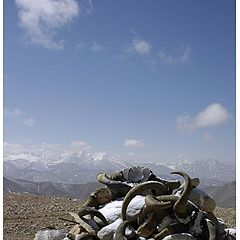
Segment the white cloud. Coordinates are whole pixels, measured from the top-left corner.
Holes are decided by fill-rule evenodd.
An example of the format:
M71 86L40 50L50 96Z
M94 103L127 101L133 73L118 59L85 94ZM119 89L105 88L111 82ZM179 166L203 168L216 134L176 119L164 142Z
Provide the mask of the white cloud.
M212 126L219 125L225 122L230 118L230 114L229 113L224 107L217 103L214 103L210 105L196 116L195 121L195 125L198 127L207 127Z
M220 125L224 123L230 119L230 114L223 106L218 103L213 103L208 106L202 111L197 114L194 118L192 118L188 115L182 115L178 117L176 121L177 125L177 129L181 131L192 131L199 128L203 128Z
M85 14L89 15L90 13L91 15L94 10L94 7L92 1L93 0L81 0L81 8Z
M144 145L145 144L141 141L134 139L126 139L124 143L124 146L127 147L143 147Z
M10 143L5 141L3 145L4 151L4 153L9 154L17 154L25 152L30 152L34 153L38 152L42 152L44 151L49 153L50 155L51 153L58 154L63 154L67 153L67 154L85 150L87 152L90 148L90 144L84 141L73 141L69 144L68 145L56 144L47 143L33 144L22 144Z
M23 124L30 127L34 125L35 124L35 120L32 118L27 118L23 120Z
M136 53L141 56L148 55L150 54L150 51L152 47L151 47L150 43L149 43L146 41L142 39L136 38L134 38L132 42L132 46L131 46L130 50Z
M91 147L89 143L85 141L72 141L70 144L70 148L74 151L89 150Z
M12 109L5 108L4 111L4 117L7 117L16 118L16 120L21 121L23 125L29 126L29 127L33 126L35 121L34 118L30 117L25 113L23 111L16 108L12 110Z
M93 42L93 45L89 48L93 51L96 52L104 50L104 47L100 45L95 42Z
M161 61L167 64L172 64L172 65L184 63L189 62L191 58L192 50L190 46L184 47L182 45L181 49L181 53L178 55L174 55L174 56L167 53L163 50L158 53L158 55Z
M19 24L24 31L27 39L30 43L38 44L48 49L63 49L63 40L58 38L57 34L57 30L65 26L71 22L74 17L78 16L79 12L79 8L78 4L76 0L14 0L18 8L19 12L18 11Z

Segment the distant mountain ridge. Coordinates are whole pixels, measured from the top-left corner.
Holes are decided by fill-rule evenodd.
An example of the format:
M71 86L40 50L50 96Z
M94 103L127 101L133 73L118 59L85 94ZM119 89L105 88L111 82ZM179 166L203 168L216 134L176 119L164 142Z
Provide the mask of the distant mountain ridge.
M216 160L209 160L193 162L183 160L175 164L168 164L148 162L146 163L137 163L124 161L113 155L105 153L91 153L83 151L74 153L56 155L48 154L50 158L42 153L33 154L35 153L4 154L4 161L3 168L4 176L14 179L19 179L37 182L41 182L46 181L60 183L70 183L75 184L92 182L96 180L96 175L101 172L112 173L134 165L141 165L150 167L153 173L164 178L172 179L177 177L174 175L170 175L171 172L177 170L183 171L187 173L192 177L199 177L201 180L201 184L203 187L212 186L219 186L231 181L235 181L235 166L230 164L223 163ZM22 159L25 155L27 159Z
M235 165L231 164L223 163L219 161L213 159L209 159L205 161L196 161L194 162L183 160L177 163L176 168L177 169L181 170L188 173L191 176L198 177L201 179L205 179L209 178L217 180L217 179L222 180L222 178L225 182L229 182L232 181L236 179L236 169Z
M60 197L68 197L80 199L84 200L88 198L90 193L94 191L103 185L97 182L94 182L82 184L66 184L62 183L44 182L33 182L24 180L12 179L11 179L4 177L3 180L3 190L6 194L6 192L25 193L39 195L51 196Z
M39 182L39 183L22 180L13 179L9 179L4 177L3 182L3 189L4 193L10 192L30 194L50 196L59 197L64 197L75 198L84 200L88 198L90 193L94 191L98 188L104 186L98 182L94 182L82 184L67 184L61 183L43 182ZM205 191L212 196L215 200L218 207L222 207L227 208L231 207L236 208L236 180L225 185L212 187L202 188Z

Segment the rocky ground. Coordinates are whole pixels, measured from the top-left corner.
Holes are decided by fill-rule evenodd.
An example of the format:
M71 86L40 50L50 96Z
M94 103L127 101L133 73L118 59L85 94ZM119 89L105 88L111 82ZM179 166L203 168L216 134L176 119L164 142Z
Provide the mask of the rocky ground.
M13 240L11 239L27 240L34 239L34 236L37 231L48 228L52 228L70 230L74 224L66 221L60 220L59 217L71 219L68 213L70 211L76 212L79 207L80 207L82 202L80 200L68 198L62 198L39 196L23 194L8 193L4 195L3 200L4 208L3 210L4 214L3 218L4 224L3 228L4 240ZM232 208L217 208L215 211L215 215L223 219L228 227L232 227L236 226L236 209Z

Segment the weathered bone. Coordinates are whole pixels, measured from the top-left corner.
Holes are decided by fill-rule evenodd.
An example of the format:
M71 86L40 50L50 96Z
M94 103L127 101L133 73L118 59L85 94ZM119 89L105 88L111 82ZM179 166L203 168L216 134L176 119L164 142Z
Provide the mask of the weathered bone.
M170 202L172 201L162 202L164 201L159 201L156 197L149 194L145 197L145 201L146 205L150 207L152 209L157 210L155 211L159 210L168 209L172 207L174 205Z
M216 232L216 228L213 223L213 222L208 219L205 219L208 229L209 235L209 240L215 240L217 239L216 234L217 236Z
M169 235L162 239L163 240L198 240L191 235L192 234L184 233L179 233L175 234Z
M113 180L109 179L107 174L103 173L101 173L97 175L97 180L101 183L107 185L111 190L114 195L119 196L125 196L127 193L132 187L127 184L127 183L120 181Z
M86 206L93 207L97 209L102 205L107 203L114 199L114 197L110 189L106 186L101 188L100 188L95 191L96 192L91 193L89 198L86 200L82 206Z
M97 175L97 180L106 186L93 193L85 204L79 209L78 214L69 212L74 218L76 224L69 233L75 240L96 239L98 230L108 223L103 214L97 210L102 205L112 200L115 200L117 196L125 197L122 203L121 214L123 222L117 227L114 239L119 240L136 239L141 237L158 240L194 240L198 239L217 240L232 240L231 236L224 231L225 228L221 228L213 212L216 205L214 200L207 194L202 191L205 194L200 194L202 190L196 189L200 182L199 178L195 178L191 179L186 173L180 172L173 172L171 173L181 175L184 179L182 186L179 181L169 181L158 177L152 173L150 169L142 176L141 170L145 168L133 167L128 170L119 172L112 174L106 174L102 173ZM127 209L130 202L137 195L141 195L145 196L145 203L140 212L131 218L127 214ZM127 226L132 234L128 235L126 231ZM127 185L126 181L131 183ZM173 196L173 190L176 190ZM84 216L89 218L85 220ZM148 182L138 183L142 181Z
M93 218L95 216L99 218L103 223L105 225L109 224L108 223L108 222L102 213L100 212L96 209L92 207L84 206L80 208L78 212L79 217L82 217L88 215L88 214L92 216L90 217Z
M157 191L162 194L165 194L167 191L166 187L162 183L154 181L148 181L150 182L145 182L137 185L132 188L127 194L124 199L123 203L122 204L121 215L124 222L126 219L126 212L128 205L133 198L137 195L142 193L143 191L147 190L151 190L153 189Z
M126 228L132 223L136 221L134 220L128 220L124 221L120 224L116 230L115 237L114 239L117 240L127 240L126 236L125 235Z
M160 240L169 235L171 235L177 233L187 233L187 226L183 224L179 223L174 223L172 224L171 224L164 229L159 233L154 236L154 237L156 240Z
M181 175L184 179L184 188L183 192L182 192L180 197L176 202L173 207L176 215L180 218L187 218L187 204L188 200L192 187L191 183L190 178L186 173L180 172L173 172L170 174L176 174Z
M74 217L75 221L79 223L80 227L89 234L95 236L96 236L96 230L88 223L86 219L85 220L80 218L78 215L78 214L71 212L68 213L73 217Z
M199 189L195 188L193 188L189 196L189 200L193 202L195 204L202 210L208 212L213 212L215 210L216 204L215 200L208 194L205 192Z
M178 189L180 186L181 185L179 181L169 181L165 183L166 188L168 189L168 193L171 194L173 191L174 190Z
M154 197L156 200L164 202L171 202L172 204L176 203L176 201L181 197L174 195L163 195L155 197ZM193 203L190 201L188 201L187 204L187 215L191 215L193 211L198 212L199 210L197 206Z
M139 213L137 217L137 224L140 225L143 223L144 219L146 219L146 218L149 214L151 211L151 209L147 206L145 205L147 204L144 204Z
M156 232L156 227L158 223L158 219L155 212L151 212L150 214L144 223L141 224L138 228L136 232L138 232L136 233L143 237L148 238L154 233L155 230Z

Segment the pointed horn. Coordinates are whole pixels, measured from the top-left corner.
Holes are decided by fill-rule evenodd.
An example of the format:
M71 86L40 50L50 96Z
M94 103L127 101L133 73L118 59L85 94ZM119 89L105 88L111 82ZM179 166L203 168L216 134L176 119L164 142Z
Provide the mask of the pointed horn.
M173 195L163 195L155 197L160 201L166 202L171 201L169 202L175 203L179 198L179 196Z
M146 220L146 221L141 224L138 228L136 232L138 234L142 237L147 238L148 238L153 234L156 229L156 227L158 223L158 219L155 212L151 212L147 219Z
M132 187L127 184L127 183L115 180L113 180L109 179L108 175L104 173L101 173L97 175L97 180L101 183L107 185L110 189L112 193L113 194L117 196L125 196L127 193Z
M137 185L132 188L126 195L123 201L122 206L121 212L121 216L124 222L126 219L126 213L128 205L133 198L137 195L142 193L143 191L148 190L155 190L159 193L164 194L166 194L167 190L165 186L162 183L154 181L149 181Z
M190 178L186 173L180 172L173 172L170 174L176 174L181 175L184 179L184 187L183 192L182 192L180 197L176 202L174 205L174 209L175 213L179 218L184 218L184 220L187 216L187 204L188 200L192 187Z
M141 225L150 213L152 210L147 206L145 205L147 204L144 204L139 213L137 217L137 224L140 225Z
M78 216L78 214L71 212L68 213L74 218L76 222L78 222L81 227L85 229L88 233L89 235L90 233L92 237L93 235L96 236L96 232L92 226L83 220Z
M124 221L118 226L116 230L115 237L114 239L117 240L127 240L127 238L125 236L125 232L126 228L134 221L125 220L127 221Z
M182 184L178 181L170 181L165 184L165 185L169 191L170 195L171 194L173 190L178 189L181 185Z
M205 220L207 225L209 234L209 239L207 240L214 240L218 239L216 237L216 228L213 223L213 222L208 219Z
M158 198L151 195L147 195L145 198L145 204L155 211L159 210L168 209L172 207L173 206L171 202L172 201L168 201L164 202L158 200Z
M105 173L99 173L96 178L97 178L97 179L100 183L108 185L109 183L110 185L111 180L109 179Z
M165 238L166 236L171 235L177 233L181 233L185 231L186 231L186 226L182 224L178 223L176 223L168 226L159 233L154 236L154 239L157 240L161 240Z
M91 215L91 217L95 216L100 219L103 223L105 225L109 224L108 223L108 222L104 216L103 214L93 207L86 206L82 206L78 211L79 218L80 217L81 217L85 216L89 214Z

